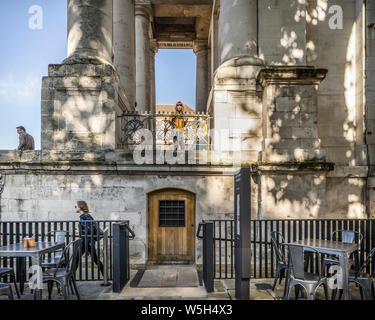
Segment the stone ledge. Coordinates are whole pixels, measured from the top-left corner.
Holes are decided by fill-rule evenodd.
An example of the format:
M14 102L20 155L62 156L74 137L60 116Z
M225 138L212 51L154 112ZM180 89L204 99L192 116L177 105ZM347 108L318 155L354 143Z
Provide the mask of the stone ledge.
M334 167L333 163L314 161L291 161L283 162L261 161L243 161L237 164L223 162L202 164L188 164L186 156L186 163L173 165L165 164L151 164L139 165L135 164L133 160L132 151L120 150L108 151L86 152L46 151L26 151L22 152L14 150L9 152L4 150L0 152L0 170L15 171L23 170L63 172L85 172L89 171L114 172L126 172L144 174L144 172L167 172L174 173L178 172L188 174L194 173L199 174L232 174L238 170L240 166L245 167L255 167L262 171L288 172L315 171L331 171Z
M328 71L327 69L320 68L316 68L312 66L303 66L299 67L291 66L292 67L284 66L276 66L274 67L268 67L260 71L258 75L258 80L262 85L264 87L271 84L284 85L319 85L325 78Z
M294 162L276 163L272 163L260 162L257 166L258 170L264 173L269 173L276 172L278 173L283 172L287 173L308 172L329 172L334 170L334 163L326 162L313 162L307 161L305 162Z

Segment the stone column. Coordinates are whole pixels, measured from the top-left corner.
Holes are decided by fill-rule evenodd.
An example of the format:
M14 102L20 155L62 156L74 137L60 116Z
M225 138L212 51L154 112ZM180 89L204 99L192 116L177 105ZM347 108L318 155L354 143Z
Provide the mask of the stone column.
M212 56L212 52L211 54L212 49L210 48L208 49L207 64L207 83L208 89L207 94L209 94L212 85L211 81L212 77L212 66L211 62Z
M114 8L113 14L114 34L114 64L119 74L121 83L124 89L130 105L133 108L135 104L136 80L135 46L135 4L134 0L114 0L113 4Z
M153 113L157 112L156 111L156 97L155 76L155 56L158 51L158 48L156 40L152 40L151 42L150 49L150 100L151 106L150 111Z
M136 48L136 93L137 111L145 111L150 110L151 103L150 84L150 37L149 35L150 19L152 12L151 6L147 5L140 5L136 4L135 11Z
M42 149L48 150L83 151L113 150L124 147L120 138L121 128L118 116L130 107L116 70L113 64L113 0L68 0L68 56L62 64L49 66L48 77L43 77L41 106L42 120Z
M207 101L208 97L208 48L206 40L198 40L194 42L194 51L196 55L197 59L196 66L196 112L206 112Z
M93 0L68 0L68 46L67 58L63 62L67 64L80 63L93 63L97 64L104 63L112 63L113 51L113 5L112 1Z
M215 11L212 22L211 43L211 71L212 69L211 81L213 84L214 77L213 77L215 72L219 65L220 60L219 53L219 37L218 32L219 34L218 19L218 13L216 12Z
M221 1L220 6L219 30L220 38L220 50L221 64L232 58L240 56L257 56L257 0L237 0L235 1Z

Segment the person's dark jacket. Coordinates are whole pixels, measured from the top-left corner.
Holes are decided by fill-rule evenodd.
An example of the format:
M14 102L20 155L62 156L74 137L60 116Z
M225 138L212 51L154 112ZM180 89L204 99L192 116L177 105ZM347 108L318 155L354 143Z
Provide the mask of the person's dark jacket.
M18 150L34 150L35 148L34 140L32 136L25 132L23 132L19 134L19 143Z

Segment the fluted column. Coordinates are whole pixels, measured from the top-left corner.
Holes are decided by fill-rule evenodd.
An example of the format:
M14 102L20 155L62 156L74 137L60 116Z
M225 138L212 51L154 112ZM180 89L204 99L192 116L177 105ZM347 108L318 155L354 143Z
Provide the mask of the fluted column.
M136 93L137 111L145 111L150 110L151 105L150 80L150 39L149 35L150 19L152 12L150 5L140 5L136 4L135 11L136 46Z
M208 48L206 40L199 40L194 42L194 51L196 55L197 59L196 64L196 112L206 112L206 108L208 96Z
M113 5L112 1L94 0L68 0L68 30L67 59L64 60L64 63L112 63L113 51Z
M150 46L150 97L151 107L150 111L155 114L156 108L156 98L155 77L155 56L158 51L158 48L156 40L152 40Z
M136 73L135 50L135 4L134 0L113 0L114 12L114 31L114 64L120 76L120 80L130 104L133 107L135 103L136 85Z
M220 50L221 64L232 58L240 56L257 56L257 0L237 0L235 1L220 1L219 33L220 37Z

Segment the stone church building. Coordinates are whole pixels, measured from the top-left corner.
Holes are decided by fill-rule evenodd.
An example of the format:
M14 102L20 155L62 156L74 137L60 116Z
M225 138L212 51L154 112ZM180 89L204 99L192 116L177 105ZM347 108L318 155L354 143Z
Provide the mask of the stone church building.
M47 76L42 79L41 106L41 151L0 151L0 220L57 220L78 219L74 207L76 200L86 200L95 219L128 219L137 236L131 243L132 263L141 265L150 262L200 262L200 243L195 236L199 222L205 219L229 219L233 217L234 206L233 175L240 165L256 168L251 184L252 218L259 219L369 218L375 216L375 26L375 1L365 0L68 0L68 57L58 65L49 65ZM210 124L206 149L196 148L193 156L175 164L157 162L151 149L152 161L140 165L134 162L133 152L137 145L129 145L125 136L127 126L146 123L145 127L156 130L153 120L156 116L155 81L155 54L160 50L175 48L193 50L196 55L196 115Z

